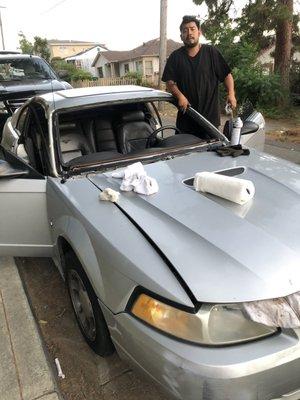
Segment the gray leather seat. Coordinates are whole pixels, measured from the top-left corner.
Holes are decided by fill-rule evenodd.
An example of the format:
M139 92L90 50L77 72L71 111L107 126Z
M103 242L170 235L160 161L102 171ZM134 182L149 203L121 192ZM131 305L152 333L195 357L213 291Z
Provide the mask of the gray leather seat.
M88 135L89 139L95 148L97 152L106 151L116 151L117 147L114 133L111 120L107 118L96 118L91 120L88 127Z
M63 160L64 164L75 158L92 153L96 151L92 143L90 143L88 139L85 135L79 122L73 123L62 123L59 128L60 134L60 146Z
M120 118L119 122L116 129L118 148L121 153L126 154L137 151L145 149L148 137L153 131L153 130L149 123L145 121L145 116L143 111L129 111L123 113Z

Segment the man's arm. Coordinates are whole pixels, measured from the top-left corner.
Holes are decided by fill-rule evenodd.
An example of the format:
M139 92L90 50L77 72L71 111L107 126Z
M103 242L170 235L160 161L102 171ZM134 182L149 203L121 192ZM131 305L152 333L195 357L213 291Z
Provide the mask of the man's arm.
M167 91L171 93L174 97L176 97L178 101L178 105L180 109L183 113L185 112L187 108L190 104L188 100L182 93L178 88L178 87L174 81L170 80L166 82Z
M227 102L231 105L232 109L235 109L237 107L237 103L235 95L234 85L234 81L233 77L231 73L229 73L224 80L224 84L227 91Z

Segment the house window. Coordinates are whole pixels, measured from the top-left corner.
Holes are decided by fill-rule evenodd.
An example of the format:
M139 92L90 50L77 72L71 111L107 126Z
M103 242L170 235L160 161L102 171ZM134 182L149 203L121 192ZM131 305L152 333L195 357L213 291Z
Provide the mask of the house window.
M81 60L75 60L75 66L78 68L82 68L83 67L82 64Z
M129 72L129 64L124 64L124 66L125 74Z
M101 78L103 78L103 67L98 67L98 76Z
M142 61L136 61L135 66L136 64L136 72L141 73L142 75L143 71L143 66Z
M152 60L148 61L145 61L145 75L153 75L153 65Z

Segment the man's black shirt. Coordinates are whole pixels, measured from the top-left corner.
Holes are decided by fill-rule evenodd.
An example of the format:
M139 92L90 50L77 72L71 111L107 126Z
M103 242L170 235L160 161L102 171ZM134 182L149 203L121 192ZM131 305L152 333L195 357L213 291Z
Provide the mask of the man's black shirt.
M199 51L196 56L190 57L187 52L185 47L182 47L172 53L168 59L162 77L163 82L171 80L175 82L180 90L188 100L193 108L195 109L216 126L220 126L220 117L218 93L219 82L223 82L226 77L231 71L228 65L218 50L213 46L202 44ZM185 121L188 117L181 113L178 113L177 122L179 129L186 131L185 127L187 121Z

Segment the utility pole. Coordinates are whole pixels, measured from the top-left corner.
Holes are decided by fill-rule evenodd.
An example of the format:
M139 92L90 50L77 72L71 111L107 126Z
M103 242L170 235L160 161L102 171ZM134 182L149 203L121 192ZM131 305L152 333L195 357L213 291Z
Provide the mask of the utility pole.
M165 66L167 53L167 0L161 0L160 5L160 37L159 58L159 87L162 88L162 84L161 80L163 71Z
M0 6L0 26L2 41L2 47L4 51L5 49L4 38L3 31L2 22L1 13L1 9L7 8L3 6Z

